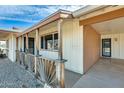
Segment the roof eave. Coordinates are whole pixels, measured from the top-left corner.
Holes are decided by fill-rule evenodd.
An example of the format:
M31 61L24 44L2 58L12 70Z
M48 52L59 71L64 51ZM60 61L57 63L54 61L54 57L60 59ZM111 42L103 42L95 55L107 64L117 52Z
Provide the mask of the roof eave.
M20 33L17 31L9 30L1 29L0 28L0 32L7 33Z
M48 24L55 21L60 19L63 18L72 18L72 13L69 11L62 10L58 10L58 11L49 16L43 20L31 27L27 29L17 36L18 37L22 35L30 32L38 28Z
M87 6L73 12L72 15L75 17L79 17L92 12L95 11L96 11L103 8L111 6L109 5L87 5Z

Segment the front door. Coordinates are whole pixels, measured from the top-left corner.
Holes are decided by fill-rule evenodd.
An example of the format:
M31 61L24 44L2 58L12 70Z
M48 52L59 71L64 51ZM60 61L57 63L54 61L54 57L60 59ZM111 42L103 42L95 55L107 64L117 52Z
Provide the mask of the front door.
M107 57L111 57L111 38L105 38L107 39L102 39L102 56Z

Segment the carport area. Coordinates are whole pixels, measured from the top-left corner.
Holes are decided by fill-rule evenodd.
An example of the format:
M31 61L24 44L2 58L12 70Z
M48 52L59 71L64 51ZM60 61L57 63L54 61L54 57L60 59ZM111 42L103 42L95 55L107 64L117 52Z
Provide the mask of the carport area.
M106 59L101 58L96 64L92 66L92 67L86 74L81 77L73 87L78 88L124 88L124 60L118 59Z
M124 59L124 26L124 13L123 15L124 9L120 9L118 10L117 10L109 12L96 16L85 19L80 21L80 25L83 25L83 44L84 52L83 50L84 58L84 62L83 60L84 65L83 66L85 74L99 59L101 57L113 58L118 59Z
M74 86L75 87L106 87L124 87L124 24L124 13L123 15L124 9L120 9L118 10L117 10L101 14L101 15L94 16L90 18L85 19L80 21L80 25L83 25L83 32L84 40L83 38L84 50L83 52L84 56L84 62L83 60L84 66L83 64L84 72L85 72L83 76L81 78Z

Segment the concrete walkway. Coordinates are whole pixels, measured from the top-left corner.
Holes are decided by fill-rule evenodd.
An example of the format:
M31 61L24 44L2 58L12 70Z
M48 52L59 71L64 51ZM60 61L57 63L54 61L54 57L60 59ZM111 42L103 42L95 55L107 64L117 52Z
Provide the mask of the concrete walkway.
M27 87L29 88L42 87L42 86L38 80L30 73L23 68L18 65L18 64L10 62L8 59L0 59L0 87L5 88L20 88L25 87L23 88Z
M81 77L73 87L78 88L124 88L124 60L114 60L104 59L100 59L99 62L94 65L86 74Z
M65 70L65 87L68 88L72 88L76 82L80 79L82 75L68 70Z

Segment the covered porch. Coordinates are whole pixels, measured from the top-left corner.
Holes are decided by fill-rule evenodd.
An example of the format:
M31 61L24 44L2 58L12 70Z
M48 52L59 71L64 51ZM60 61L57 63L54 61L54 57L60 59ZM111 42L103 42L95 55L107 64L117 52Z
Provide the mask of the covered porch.
M106 58L123 59L124 59L124 53L123 55L124 47L124 41L123 43L124 37L124 28L123 24L124 20L124 14L121 12L124 12L124 10L123 8L115 10L112 10L108 8L102 10L105 10L104 13L103 13L99 11L96 13L102 13L97 15L96 16L95 12L94 12L89 15L93 14L90 18L88 14L84 16L88 17L88 18L80 20L80 27L81 25L84 29L83 30L83 42L84 52L83 50L84 56L84 72L86 73L101 57Z
M84 29L83 30L83 34L84 52L83 50L84 56L84 70L85 74L82 77L74 86L75 87L89 87L87 88L101 87L105 88L106 87L124 87L123 82L124 72L123 74L124 64L124 51L124 27L123 25L124 21L124 13L123 15L124 10L123 8L115 10L112 10L108 8L104 9L103 8L104 13L100 11L95 12L85 15L85 19L84 20L82 16L82 20L80 20L80 27L81 25Z
M16 55L16 62L21 65L22 65L28 70L36 76L36 78L40 80L44 85L44 87L60 87L64 88L65 86L65 67L64 65L66 61L67 60L63 59L63 50L62 43L63 45L62 34L62 23L64 19L69 18L70 18L70 14L66 11L66 13L64 10L64 12L60 10L61 11L58 11L54 14L50 16L45 20L28 29L17 36L16 42L17 46Z

